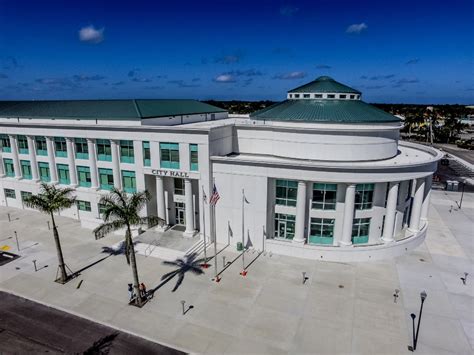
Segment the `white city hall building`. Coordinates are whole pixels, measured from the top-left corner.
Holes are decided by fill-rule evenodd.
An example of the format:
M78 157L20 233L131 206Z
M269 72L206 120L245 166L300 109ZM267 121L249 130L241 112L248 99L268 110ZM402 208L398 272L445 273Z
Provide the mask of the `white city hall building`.
M229 117L225 110L194 100L0 101L0 205L25 209L22 201L25 196L37 193L40 181L74 187L78 206L60 214L81 220L83 226L91 228L101 222L100 197L114 186L127 192L147 189L153 196L142 213L156 215L164 219L168 225L183 225L184 236L200 239L205 229L208 239L214 229L218 244L245 242L243 246L275 253L320 260L347 261L373 260L398 255L419 245L425 239L432 176L442 155L433 148L399 141L400 122L398 118L361 101L361 93L328 77L322 77L288 92L286 100L245 117ZM210 218L210 205L203 203L203 196L211 197L214 183L220 196L215 209L215 218Z

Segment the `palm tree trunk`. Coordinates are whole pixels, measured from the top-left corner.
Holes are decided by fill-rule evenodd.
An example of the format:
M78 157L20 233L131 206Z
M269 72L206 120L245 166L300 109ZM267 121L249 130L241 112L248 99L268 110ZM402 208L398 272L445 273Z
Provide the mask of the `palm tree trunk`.
M51 217L53 228L53 234L55 242L58 258L60 273L60 279L61 283L65 283L67 280L67 274L66 270L62 251L58 232L55 222L53 213L51 213Z
M134 282L134 286L136 297L135 301L137 305L141 305L142 303L142 299L139 288L139 281L137 267L133 242L131 235L132 235L130 226L128 224L127 227L127 234L126 238L128 238L128 242L130 246L130 262L132 269L133 276Z

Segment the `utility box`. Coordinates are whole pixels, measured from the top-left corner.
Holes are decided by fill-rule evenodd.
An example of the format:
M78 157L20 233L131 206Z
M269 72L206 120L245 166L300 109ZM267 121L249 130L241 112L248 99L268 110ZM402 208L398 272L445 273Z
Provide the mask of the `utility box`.
M243 246L242 242L237 242L237 251L241 251L243 250Z

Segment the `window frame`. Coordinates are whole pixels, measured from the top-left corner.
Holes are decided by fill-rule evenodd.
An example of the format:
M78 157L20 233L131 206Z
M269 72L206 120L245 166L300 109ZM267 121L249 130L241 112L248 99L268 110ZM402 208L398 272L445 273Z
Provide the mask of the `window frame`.
M76 200L76 205L78 210L84 212L91 212L91 204L89 201L81 200Z
M54 137L54 144L55 156L58 157L67 157L67 143L65 138L63 137Z
M4 170L6 176L9 177L15 177L15 171L13 159L9 158L3 158Z
M16 199L16 193L15 189L5 188L4 187L4 192L5 198L9 198Z
M123 189L125 192L132 193L137 192L136 183L136 175L135 171L123 170L121 172L122 183ZM127 183L130 182L130 184ZM129 186L126 185L131 185Z
M110 140L106 139L97 139L96 142L97 156L97 160L100 161L112 161L112 151L111 144Z
M373 208L374 193L375 187L375 183L365 183L363 184L357 184L356 187L355 199L354 206L355 210L369 210Z
M48 162L38 162L38 169L39 177L42 182L50 182L51 180L51 174L50 167ZM44 176L43 172L47 172L46 176L45 174Z
M334 218L330 218L310 217L310 232L308 238L308 243L311 244L321 245L322 244L328 245L332 245L334 241L334 236L335 220ZM330 226L331 234L330 238L323 233L329 229L325 229L326 226ZM315 230L319 229L318 233L313 233L313 231L317 231Z
M351 239L353 244L364 244L368 243L370 231L370 227L371 219L370 217L365 217L363 218L354 218L353 221ZM361 231L365 231L366 228L367 233L362 235L361 236Z
M168 169L180 169L179 148L179 143L160 142L160 167Z
M35 136L35 143L36 155L41 156L48 156L47 143L46 137L42 136Z
M76 159L82 159L86 160L89 159L89 153L87 139L83 138L75 138L74 141L75 151L75 155Z
M119 144L120 156L120 162L123 163L128 163L132 164L135 162L134 155L134 147L133 140L120 140Z
M294 215L282 213L275 213L274 220L274 239L281 240L293 240L295 236L296 220L296 216ZM286 227L285 231L286 233L285 237L282 237L278 236L278 230L279 222L285 222ZM292 225L292 233L288 234L288 224Z
M312 198L312 204L311 208L317 210L332 210L332 211L336 210L337 202L337 191L338 187L337 184L329 183L313 183ZM319 190L322 200L316 198ZM334 187L336 189L328 189ZM332 199L330 195L334 195Z
M189 145L190 155L190 170L193 171L198 171L199 169L199 165L198 148L198 144L191 144Z
M148 167L151 166L151 151L150 142L148 141L144 141L142 142L143 156L143 164Z
M0 134L0 147L1 151L7 153L11 153L11 144L9 136L6 134Z
M77 166L76 169L78 186L87 188L91 187L91 174L90 167L86 166ZM83 178L85 178L85 182L84 180Z
M17 138L17 143L19 154L29 154L28 140L26 136L24 135L18 135Z
M275 204L278 205L288 206L292 207L296 207L297 200L297 196L298 182L293 180L276 179L275 184ZM279 194L279 191L284 192L283 194ZM290 184L293 185L295 186L290 186ZM294 197L293 194L293 189L294 191ZM291 191L291 196L289 195Z
M59 184L68 185L70 184L70 177L69 166L66 164L56 164L56 168L58 177L58 182ZM64 171L66 175L66 177L65 179L63 175Z
M99 179L99 188L103 190L112 190L114 186L113 169L105 168L100 168L98 169ZM103 177L107 177L107 183L103 183Z
M30 180L32 179L32 175L31 162L28 160L20 160L20 168L22 176L25 179ZM28 173L25 172L26 168L28 171Z

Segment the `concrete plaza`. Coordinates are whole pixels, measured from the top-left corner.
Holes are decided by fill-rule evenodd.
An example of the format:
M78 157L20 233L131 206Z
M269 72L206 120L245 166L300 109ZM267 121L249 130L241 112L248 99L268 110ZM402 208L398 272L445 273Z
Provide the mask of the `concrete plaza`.
M433 191L429 218L430 224L427 239L418 249L401 257L383 262L341 263L314 261L250 252L245 255L248 272L246 278L239 275L242 265L237 252L226 247L217 257L218 265L222 270L222 256L233 263L222 272L220 283L212 282L213 267L200 276L187 273L181 287L173 294L174 279L160 287L152 300L141 309L128 306L127 284L131 282L131 272L123 255L106 257L102 249L115 244L123 238L117 234L96 241L90 230L81 229L77 220L58 217L59 230L66 262L72 270L76 271L101 260L96 264L80 272L79 276L65 285L55 283L57 260L52 234L47 225L48 216L32 211L0 207L0 248L5 246L22 257L0 267L0 289L22 296L184 351L213 354L234 353L256 354L265 353L317 353L398 354L409 353L407 346L411 344L411 313L419 313L420 292L425 290L428 295L423 312L417 352L423 354L472 354L474 346L474 271L473 266L474 194L465 194L461 210L456 205L461 193ZM157 258L138 255L139 275L149 290L158 286L162 275L172 270ZM195 307L182 316L180 300ZM14 236L15 230L18 234L21 249L18 253ZM465 272L469 273L466 286L460 281ZM395 288L400 290L398 300L394 303ZM307 282L302 284L302 272L306 272ZM37 262L38 272L34 271L33 260Z

